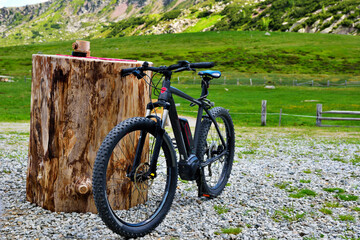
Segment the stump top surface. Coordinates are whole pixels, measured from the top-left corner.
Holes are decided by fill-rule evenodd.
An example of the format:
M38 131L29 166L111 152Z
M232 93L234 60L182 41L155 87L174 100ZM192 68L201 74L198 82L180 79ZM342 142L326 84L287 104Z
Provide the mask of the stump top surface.
M123 63L134 64L139 63L143 63L143 61L132 60L124 59L105 58L93 57L78 57L70 55L59 55L61 54L54 55L38 54L34 54L31 56L36 57L49 57L59 59L73 59L85 61L104 62Z

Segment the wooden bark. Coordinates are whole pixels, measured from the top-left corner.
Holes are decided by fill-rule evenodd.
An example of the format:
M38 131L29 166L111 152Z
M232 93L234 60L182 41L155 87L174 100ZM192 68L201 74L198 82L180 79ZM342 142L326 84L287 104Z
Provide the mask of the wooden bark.
M144 81L140 81L131 75L125 78L121 78L121 68L141 66L140 62L105 61L96 59L79 58L62 56L33 55L30 140L27 179L27 200L51 211L74 212L97 212L93 201L91 184L92 170L97 151L106 135L115 125L129 117L144 116L146 105L149 99L149 93L148 88Z

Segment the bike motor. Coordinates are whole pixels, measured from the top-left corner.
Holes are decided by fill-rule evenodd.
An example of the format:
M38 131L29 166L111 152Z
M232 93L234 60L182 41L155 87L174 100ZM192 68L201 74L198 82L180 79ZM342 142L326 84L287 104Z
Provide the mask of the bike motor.
M178 166L179 174L182 180L196 180L198 177L199 170L200 164L199 159L193 154L189 156L189 157L187 160L179 161Z

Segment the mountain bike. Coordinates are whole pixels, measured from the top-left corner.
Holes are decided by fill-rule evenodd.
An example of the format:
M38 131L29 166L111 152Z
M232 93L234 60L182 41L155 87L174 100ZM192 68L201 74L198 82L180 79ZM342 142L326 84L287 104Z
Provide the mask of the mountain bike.
M198 188L198 197L214 198L222 192L230 176L234 155L234 145L235 141L233 121L227 109L216 107L207 99L210 80L221 77L221 72L208 70L198 72L202 79L201 84L202 90L200 98L194 98L170 85L172 73L184 71L193 71L197 68L210 68L215 65L209 62L197 63L190 63L186 61L180 61L172 66L151 67L146 61L141 67L122 69L122 76L133 74L139 79L144 79L154 91L158 91L158 100L147 104L145 117L136 117L128 119L120 123L109 132L98 151L93 170L93 193L96 207L101 218L112 231L123 236L132 238L144 236L149 233L159 225L165 217L169 210L173 200L177 186L178 173L183 180L196 181ZM188 120L178 117L173 95L176 95L190 102L190 106L198 106L198 110L194 135L193 138ZM169 117L175 139L171 139L166 131L165 124ZM146 71L151 71L162 76L156 85L153 81L154 77L148 77ZM152 112L159 108L164 110L161 118ZM162 82L162 87L158 89L159 82ZM180 157L177 163L177 153Z

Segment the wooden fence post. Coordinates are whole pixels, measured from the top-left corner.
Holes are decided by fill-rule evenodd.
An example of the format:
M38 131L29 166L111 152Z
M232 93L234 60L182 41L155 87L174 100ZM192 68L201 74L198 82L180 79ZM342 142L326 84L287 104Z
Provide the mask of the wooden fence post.
M266 126L266 110L267 100L262 100L262 104L261 119L261 126Z
M252 79L250 77L250 86L254 85L252 83Z
M282 113L282 109L280 109L279 120L279 128L281 125L281 119Z
M322 110L322 104L317 104L317 108L316 121L316 126L319 126L320 128L321 124Z

